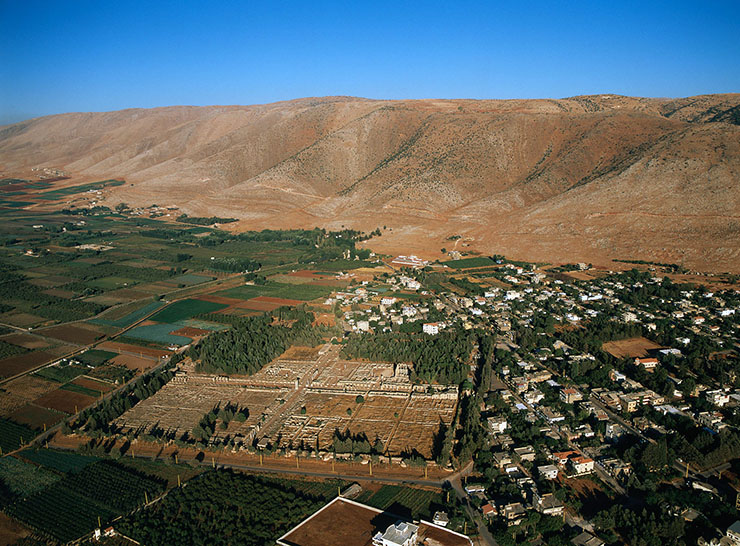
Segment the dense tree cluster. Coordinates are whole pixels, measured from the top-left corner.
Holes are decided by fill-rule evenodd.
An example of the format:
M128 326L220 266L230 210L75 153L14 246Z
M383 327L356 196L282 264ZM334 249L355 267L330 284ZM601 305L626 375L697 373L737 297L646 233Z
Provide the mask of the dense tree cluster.
M234 272L241 272L254 271L260 269L261 265L259 262L248 258L219 258L210 261L209 268L217 271Z
M442 332L435 336L405 333L384 333L368 336L360 334L350 335L343 349L343 354L348 357L361 358L397 363L413 363L413 379L419 379L430 383L435 382L442 384L459 384L467 378L469 360L473 346L473 335L461 328L455 327Z
M684 522L683 518L671 515L666 509L656 508L650 510L646 507L639 511L619 505L614 505L610 509L599 512L593 520L598 528L611 533L611 538L617 538L612 534L616 531L623 539L625 543L637 546L658 546L683 544L684 530Z
M262 478L233 472L220 470L206 473L188 482L187 486L173 490L163 500L133 514L116 525L122 533L150 546L182 544L218 546L238 544L246 546L262 546L273 543L275 539L321 506L325 500Z
M212 334L206 338L197 346L191 349L191 356L200 360L197 370L211 373L244 374L253 374L294 344L316 345L322 340L319 329L312 328L314 314L302 308L279 308L271 313L255 317L246 317L234 322L231 329Z

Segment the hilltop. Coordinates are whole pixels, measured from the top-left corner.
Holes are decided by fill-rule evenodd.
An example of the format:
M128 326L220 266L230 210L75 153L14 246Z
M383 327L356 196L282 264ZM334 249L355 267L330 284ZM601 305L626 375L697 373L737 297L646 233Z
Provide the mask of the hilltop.
M112 189L105 204L176 205L190 215L240 218L229 229L345 226L369 231L381 225L390 228L371 245L377 250L439 254L440 248L456 245L445 239L459 234L467 248L535 261L608 263L614 258L672 262L707 270L740 271L740 93L673 99L636 98L612 95L582 96L556 100L414 100L388 101L346 97L311 98L256 106L180 106L99 113L71 113L33 119L0 128L0 166L3 176L19 175L35 167L57 167L72 174L73 182L125 177L127 184Z

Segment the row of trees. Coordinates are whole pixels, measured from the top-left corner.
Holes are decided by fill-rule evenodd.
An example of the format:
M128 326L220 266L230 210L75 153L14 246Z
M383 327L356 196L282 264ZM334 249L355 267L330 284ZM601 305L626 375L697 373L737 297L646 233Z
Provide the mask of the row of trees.
M157 371L143 376L137 381L115 393L111 398L102 402L95 406L82 411L71 426L63 425L63 433L68 434L75 430L83 430L94 437L115 432L114 427L111 422L139 402L148 398L161 389L174 375L174 365L183 358L179 355L175 355L167 365Z

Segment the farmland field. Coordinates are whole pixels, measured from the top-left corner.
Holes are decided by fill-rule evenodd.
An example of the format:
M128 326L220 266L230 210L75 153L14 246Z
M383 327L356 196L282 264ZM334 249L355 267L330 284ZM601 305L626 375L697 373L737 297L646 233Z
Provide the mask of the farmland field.
M9 343L3 340L0 340L0 359L1 359L26 353L29 349L18 345Z
M22 333L14 333L3 337L3 341L29 349L42 349L48 347L50 343L42 338L30 334Z
M128 369L135 371L144 371L152 367L157 364L156 359L133 355L123 354L115 357L112 362L117 365L126 367Z
M61 389L58 389L45 395L34 401L34 404L51 409L64 412L68 414L72 414L87 407L96 401L96 397Z
M158 344L167 345L186 345L192 342L191 338L170 334L175 330L179 329L178 325L163 323L161 324L153 324L142 326L138 326L127 332L125 337L130 338L153 342Z
M397 511L402 507L415 519L422 518L430 520L434 513L431 508L434 504L442 505L444 500L441 491L391 485L384 485L376 492L366 491L356 500L382 510L392 508Z
M156 359L168 356L172 353L168 350L151 348L115 341L107 341L97 346L101 349L113 351L121 353L127 353Z
M17 410L10 415L10 419L20 424L26 425L33 429L38 430L42 429L45 424L48 427L52 426L62 420L65 416L64 414L30 404Z
M6 416L40 396L58 388L58 384L54 382L43 379L32 374L20 377L3 385L0 391L0 416Z
M0 458L0 480L6 484L13 493L22 497L28 496L41 490L62 479L62 476L49 470L27 463L23 462L13 456Z
M83 345L88 345L103 337L103 334L95 330L91 327L86 328L73 325L63 325L44 329L37 332L43 335L49 337L62 340L71 343Z
M11 377L39 366L54 359L53 355L47 352L39 351L7 358L0 360L0 379Z
M58 365L48 366L37 371L32 375L60 383L64 383L82 374L86 373L87 369L83 367L72 365L62 366L64 365L56 364Z
M32 449L21 451L20 456L25 459L47 468L55 470L62 473L77 472L100 459L96 457L82 455L72 452L68 452L45 449L33 450Z
M261 296L267 296L275 298L282 298L303 301L309 301L328 296L334 289L333 287L316 285L301 284L297 285L293 284L286 284L274 282L270 282L261 286L246 285L226 290L216 293L216 295L247 300Z
M76 356L75 358L85 364L93 367L101 365L117 355L117 353L95 349L90 349Z
M153 316L151 320L164 323L175 322L191 318L201 314L214 312L225 308L227 305L207 301L192 299L182 300L169 306Z
M92 190L98 190L108 186L119 186L124 184L124 182L119 180L106 180L103 181L62 188L57 189L37 194L33 197L37 199L46 200L58 200L68 196L77 194Z
M203 275L191 274L185 274L170 279L169 282L178 285L191 286L215 279L213 277Z
M454 269L463 269L479 267L492 266L497 265L491 258L485 257L474 257L472 258L465 258L457 260L451 260L442 263L447 266Z
M5 453L15 450L21 445L21 441L26 442L37 436L33 430L26 426L15 423L0 417L0 449Z
M112 384L87 377L79 377L70 384L78 385L85 388L89 389L95 392L108 392L114 388Z
M124 315L119 315L112 312L110 314L106 314L101 318L89 321L95 324L100 324L112 326L120 328L125 328L133 324L142 319L159 308L165 303L156 301L147 304L135 310L129 312Z

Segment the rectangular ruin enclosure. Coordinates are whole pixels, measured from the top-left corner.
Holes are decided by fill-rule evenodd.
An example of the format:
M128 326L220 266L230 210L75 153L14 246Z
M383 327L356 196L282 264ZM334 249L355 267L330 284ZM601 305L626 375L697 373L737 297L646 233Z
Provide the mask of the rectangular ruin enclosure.
M192 363L185 364L182 371L157 393L129 410L115 421L126 430L157 426L178 436L195 428L204 415L218 405L224 407L228 404L248 411L246 421L231 420L225 430L219 421L212 439L232 438L244 447L257 443L280 448L331 451L335 432L365 436L372 445L379 439L390 456L414 452L431 459L434 438L442 426L448 426L454 417L457 401L457 387L437 388L431 394L426 385L414 385L409 381L407 365L350 361L340 358L338 346L326 345L319 349L293 348L254 375L227 377L196 373Z

